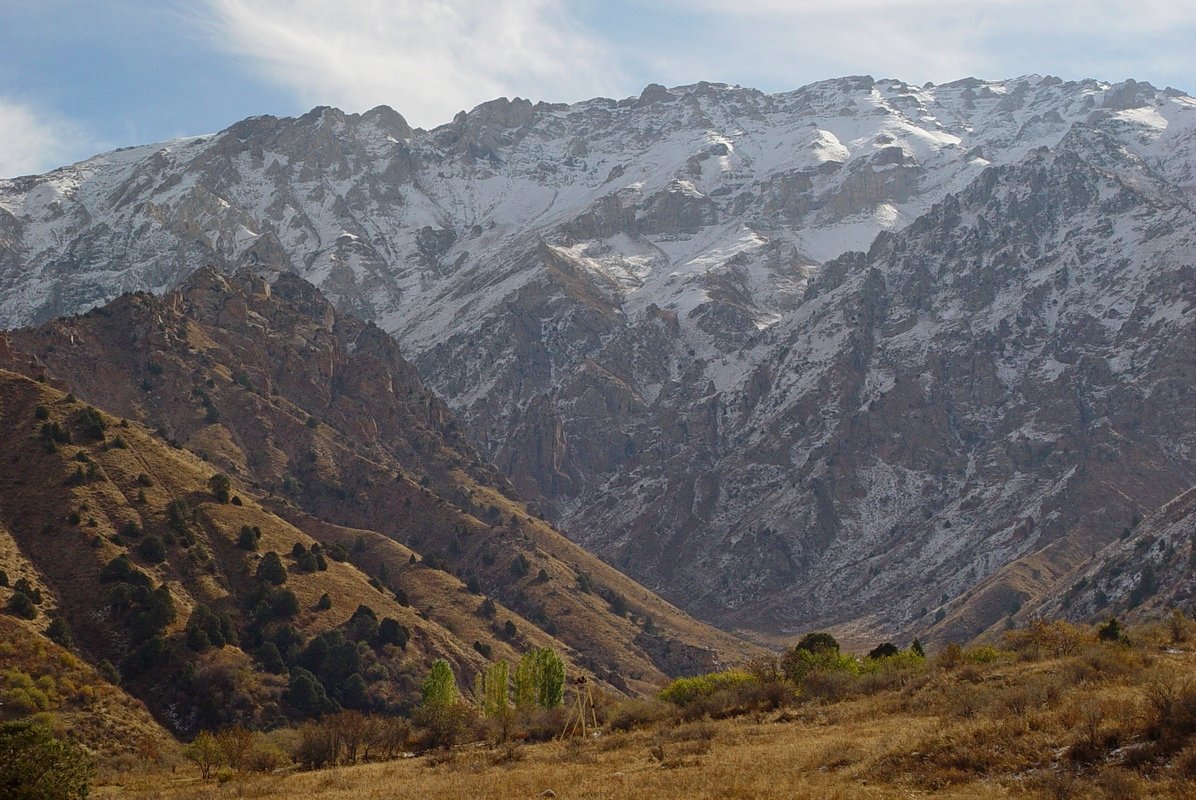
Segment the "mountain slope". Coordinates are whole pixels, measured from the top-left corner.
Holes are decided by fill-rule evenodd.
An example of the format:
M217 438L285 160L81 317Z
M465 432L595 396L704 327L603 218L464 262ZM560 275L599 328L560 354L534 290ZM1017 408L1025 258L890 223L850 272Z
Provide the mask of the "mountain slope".
M166 438L230 474L275 515L324 542L353 545L361 535L364 548L350 547L352 560L394 590L432 601L423 609L434 621L451 616L464 645L495 640L506 617L484 621L474 613L482 598L464 590L465 582L513 609L519 649L549 636L584 668L622 689L641 689L656 684L667 674L705 669L740 652L739 642L694 621L566 540L512 497L502 478L466 445L447 409L422 385L389 336L349 315L338 313L312 286L289 274L227 278L203 269L179 291L161 298L133 294L84 316L6 334L12 367L31 374L69 380L79 395L129 418L143 420ZM415 550L424 561L455 573L438 578L440 589L409 584L411 575L440 572L406 567Z
M405 627L408 638L399 648L382 642L370 658L389 670L387 677L371 676L371 704L409 706L431 659L447 657L463 680L488 662L469 642L489 643L494 657L512 658L528 646L554 645L572 659L567 648L500 605L496 617L516 619L522 628L518 641L504 641L486 618L450 610L452 630L441 610L428 613L374 587L364 571L328 556L322 569L306 569L292 556L296 544L310 550L318 541L259 505L257 497L237 487L233 503L220 503L207 484L214 468L185 450L175 449L143 428L90 409L71 396L10 372L0 370L0 404L6 455L0 478L0 531L4 532L3 566L12 584L5 599L11 614L18 580L25 579L41 596L30 624L43 631L52 620L63 620L79 654L96 665L105 659L121 668L121 686L147 703L171 730L185 732L217 724L270 725L279 719L286 680L252 658L263 640L300 646L322 632L353 627L351 618L361 604ZM390 579L395 588L410 587L414 596L432 595L437 603L475 608L479 602L458 580L424 565L406 565ZM185 628L200 605L230 615L241 645L190 652ZM288 572L284 585L297 602L292 611L275 611L273 594L262 600L254 572L268 552L282 553ZM237 545L246 525L258 532L254 552ZM334 600L330 609L319 609L318 599L327 592ZM100 420L107 431L96 431L91 420Z
M678 603L724 625L783 632L830 623L858 633L972 635L1043 592L1139 515L1193 483L1187 421L1171 412L1182 386L1188 336L1196 100L1130 80L1116 85L1032 77L919 86L849 77L775 95L728 86L648 87L640 97L560 106L496 99L432 131L415 130L384 106L359 116L322 108L296 119L252 118L216 135L108 154L45 175L0 182L0 315L12 325L84 308L125 289L174 287L194 265L280 264L318 284L339 308L356 311L397 336L416 367L514 487L599 555Z

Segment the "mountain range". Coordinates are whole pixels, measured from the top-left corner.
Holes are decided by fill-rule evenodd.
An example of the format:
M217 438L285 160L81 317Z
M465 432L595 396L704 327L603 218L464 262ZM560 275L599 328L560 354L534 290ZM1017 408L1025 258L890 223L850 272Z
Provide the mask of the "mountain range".
M555 549L568 546L537 519L542 514L589 551L702 620L768 637L828 626L850 637L969 637L1044 607L1101 551L1196 482L1188 390L1193 362L1196 99L1174 89L1039 77L917 86L858 75L779 94L717 84L646 88L639 97L558 105L499 98L426 132L385 106L357 115L323 107L297 118L252 117L217 134L111 152L43 175L0 181L0 326L38 326L9 334L15 369L30 374L27 357L101 408L148 424L278 497L287 478L303 489L286 511L381 533L448 559L444 534L395 530L393 505L351 501L396 474L477 520L512 503ZM265 295L305 308L304 333L260 340ZM352 440L338 448L309 443L304 414ZM214 347L215 387L193 386L196 362ZM166 296L125 298L101 312L50 322L143 289ZM678 614L671 636L687 646L703 638ZM549 550L561 570L584 555L578 548ZM383 387L419 383L396 409ZM221 421L207 424L202 397L205 392ZM645 677L661 656L639 655ZM207 265L181 294L168 294ZM514 606L534 621L538 606Z

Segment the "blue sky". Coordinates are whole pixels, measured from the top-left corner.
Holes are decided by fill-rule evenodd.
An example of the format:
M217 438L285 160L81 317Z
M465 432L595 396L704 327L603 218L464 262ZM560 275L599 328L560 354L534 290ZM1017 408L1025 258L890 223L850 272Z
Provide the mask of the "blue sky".
M385 102L417 125L428 128L449 120L456 111L502 94L557 101L637 94L649 81L675 85L710 79L782 91L824 78L863 73L917 82L953 80L962 76L1005 77L1034 73L1115 81L1130 77L1196 92L1196 4L1174 0L798 0L655 0L245 0L0 0L0 176L39 171L117 147L218 130L253 114L291 115L323 103L358 112Z

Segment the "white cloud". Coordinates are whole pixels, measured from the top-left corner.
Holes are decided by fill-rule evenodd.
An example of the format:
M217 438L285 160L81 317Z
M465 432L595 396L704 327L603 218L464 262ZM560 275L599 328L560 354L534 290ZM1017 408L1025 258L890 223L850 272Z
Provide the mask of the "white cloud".
M417 125L429 127L446 122L458 111L501 95L553 100L576 100L602 93L621 83L602 42L571 25L561 0L345 0L333 4L324 0L209 0L211 32L222 45L257 64L270 78L292 88L306 105L331 104L357 112L379 104L389 104Z
M1196 51L1190 47L1191 34L1196 31L1196 4L1161 0L828 0L738 0L730 5L722 0L667 0L670 5L704 19L724 44L720 51L696 53L681 60L659 58L656 64L672 76L679 70L720 73L727 80L766 81L774 87L793 87L818 78L864 73L916 82L950 80L969 75L997 78L1036 72L1079 78L1166 80L1196 73Z
M0 178L39 173L59 165L68 155L76 150L80 139L77 131L66 123L36 112L28 106L0 97Z

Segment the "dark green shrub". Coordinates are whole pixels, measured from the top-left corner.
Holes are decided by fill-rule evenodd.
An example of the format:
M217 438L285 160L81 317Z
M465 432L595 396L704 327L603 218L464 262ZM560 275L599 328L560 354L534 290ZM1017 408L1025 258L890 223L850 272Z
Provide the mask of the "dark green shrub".
M805 634L795 647L796 650L802 650L817 654L821 653L838 652L840 648L839 644L835 638L830 634L825 632L816 632Z
M62 647L69 648L73 645L73 637L71 632L69 626L63 618L59 617L55 617L51 622L46 631L46 635L54 642Z
M237 542L239 548L249 551L256 551L260 540L261 534L260 528L256 526L252 526L245 525L241 529Z
M210 477L208 483L210 489L215 499L221 503L228 503L231 495L231 481L228 476L222 473L217 473Z
M375 637L375 642L377 646L394 645L405 650L410 635L408 629L393 618L387 616L379 623Z
M175 531L182 532L186 529L192 515L189 505L185 499L181 498L177 498L170 501L166 507L167 523Z
M255 654L258 661L266 671L275 674L281 674L286 671L286 665L282 657L278 646L273 642L267 641L260 646Z
M888 642L886 642L872 649L868 654L868 658L877 660L897 655L901 652L897 646Z
M31 620L37 617L37 609L31 598L25 592L17 591L9 598L8 610L16 616Z
M57 738L48 728L25 721L0 724L0 795L7 800L73 800L87 797L93 768L90 758L83 749L68 741Z
M479 606L478 613L483 617L487 619L495 619L497 612L497 606L493 599L486 597Z
M336 710L336 705L327 695L326 689L313 673L300 667L291 669L288 687L283 696L284 701L300 716L309 717L318 717L325 713Z
M287 572L278 553L269 550L263 557L255 573L258 580L277 586L281 585L287 581Z
M161 538L156 535L149 535L138 545L137 550L138 554L147 562L153 564L161 563L166 557L166 548Z
M93 407L88 406L79 413L78 417L78 421L85 435L89 438L95 440L100 440L104 438L104 433L106 428L106 424L102 416L98 410Z

